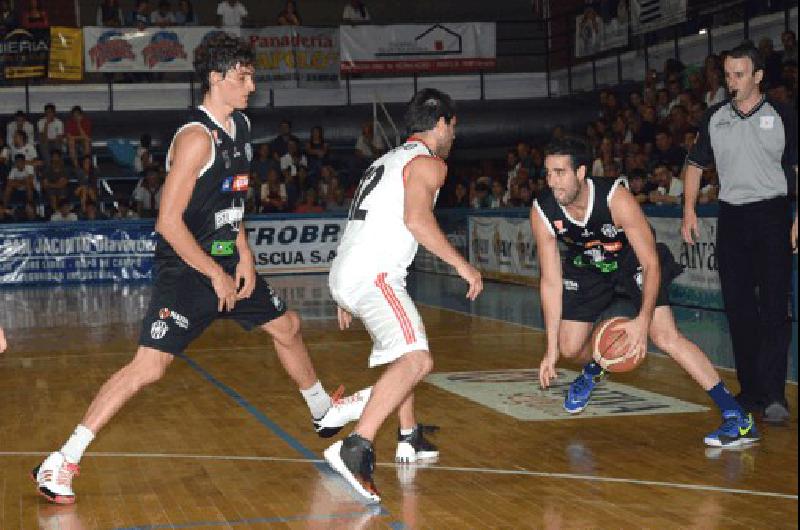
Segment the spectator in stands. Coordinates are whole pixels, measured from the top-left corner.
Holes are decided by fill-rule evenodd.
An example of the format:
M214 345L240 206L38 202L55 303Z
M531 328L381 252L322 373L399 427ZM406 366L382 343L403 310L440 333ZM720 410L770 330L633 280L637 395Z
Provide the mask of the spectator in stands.
M27 7L22 9L20 18L21 26L28 29L48 29L50 25L47 12L40 4L39 0L28 0Z
M659 89L656 93L656 103L657 119L663 119L668 116L670 100L670 95L667 89Z
M345 213L349 210L350 202L346 197L343 189L340 187L334 190L332 198L327 201L325 207L325 211L333 213Z
M65 141L64 124L56 115L56 108L54 104L48 103L44 108L44 116L38 121L37 126L39 137L40 150L45 164L49 163L50 153L54 150L63 151L65 146Z
M288 151L280 160L280 168L285 177L288 174L293 176L297 175L300 167L308 168L308 161L306 155L300 151L299 142L296 140L291 140L288 144Z
M137 174L143 173L145 169L151 167L154 162L151 150L152 146L152 137L148 134L141 134L139 145L137 148L134 156L133 165L134 169Z
M171 5L169 0L160 0L158 4L158 8L151 13L150 20L151 25L162 27L171 26L175 25L175 17L171 10Z
M661 127L656 133L655 148L651 154L651 162L653 167L660 165L665 165L670 168L673 173L678 173L683 165L686 157L686 151L680 147L675 145L673 138L669 130Z
M475 185L474 192L474 196L472 200L472 207L475 209L487 208L490 206L489 187L486 183L482 181L478 181Z
M604 178L609 178L615 180L621 176L621 171L618 163L614 160L613 160L604 165Z
M467 186L463 180L458 180L455 185L452 198L449 202L448 206L454 208L470 208L469 191Z
M260 190L261 184L267 180L268 171L273 168L280 172L280 163L273 157L271 145L267 143L263 143L257 145L256 154L251 163L250 173L251 177L251 188L255 190Z
M15 160L17 155L23 155L26 165L30 166L33 170L41 165L41 161L38 158L38 154L36 149L30 140L31 138L23 130L17 130L13 137L13 142L10 148L11 159Z
M130 209L126 201L121 200L117 202L117 207L114 212L112 218L116 220L121 220L138 219L138 215L134 211Z
M15 10L13 8L8 0L0 0L0 32L4 33L13 30L18 26L18 22Z
M65 200L61 200L58 205L58 209L51 215L50 220L52 222L59 222L78 221L78 216L72 210L72 205L69 201Z
M488 201L488 207L494 209L502 208L506 207L506 202L504 198L506 193L506 188L502 181L498 179L492 181L491 190L491 194Z
M96 19L97 26L114 27L120 27L125 25L125 21L123 13L118 0L103 0L97 8Z
M277 25L282 26L302 26L302 20L297 8L296 2L293 0L286 0L284 8L277 16Z
M88 202L86 205L85 210L83 210L80 216L80 220L90 221L105 220L106 218L98 209L96 203L92 202Z
M69 180L63 160L61 151L55 150L50 154L50 163L45 167L41 184L41 188L45 198L53 211L57 210L59 201L66 199Z
M601 177L605 176L605 168L614 161L614 146L612 138L606 135L601 141L598 155L592 165L591 175L595 177Z
M763 81L767 88L774 86L781 79L782 61L782 57L774 49L774 45L772 39L767 36L759 40L758 50L764 64L764 77Z
M137 213L140 218L156 218L160 204L162 189L162 184L160 176L156 169L150 168L145 171L145 177L139 181L133 193L133 201L135 205Z
M371 18L365 3L361 0L350 0L345 6L343 11L342 18L344 23L352 25L370 22Z
M6 141L8 145L12 145L13 143L14 134L18 131L22 131L26 133L27 139L33 142L34 136L34 127L32 123L28 121L25 112L18 110L15 114L14 119L6 125Z
M507 151L506 156L506 175L504 181L504 188L508 186L518 175L521 165L517 151L512 149Z
M86 204L91 201L97 201L99 192L92 162L91 156L82 156L79 166L75 173L77 184L75 191L75 196L79 198L81 212L85 212Z
M788 85L785 80L781 80L767 91L770 98L771 99L785 105L792 105L792 100L791 91Z
M650 152L655 142L655 136L657 128L657 112L655 107L645 104L642 108L641 120L636 134L634 135L633 142L642 146L646 152Z
M141 30L150 25L150 16L151 8L148 0L136 0L136 6L132 13L129 21L129 25L134 26Z
M319 189L319 195L322 200L325 201L329 200L332 192L336 189L342 187L336 171L331 165L324 165L320 171L320 177L318 185Z
M612 133L615 143L628 144L633 141L633 134L623 114L618 114L612 123Z
M646 173L640 169L636 169L631 171L628 177L628 185L631 193L639 204L645 204L649 203L649 194L646 190L646 186L647 182L646 177Z
M275 139L271 142L271 148L274 155L279 159L288 152L288 145L291 140L299 143L299 139L292 134L292 125L290 121L284 119L279 124L279 132Z
M654 182L657 184L658 188L650 192L649 198L651 203L658 204L664 204L679 205L683 194L683 182L679 179L674 177L673 171L670 166L663 164L658 164L653 171Z
M689 122L689 116L687 111L687 107L681 104L674 106L670 112L667 125L673 138L673 140L676 145L680 144L683 140L685 133L693 130Z
M174 12L175 24L179 26L197 26L197 20L194 12L192 3L188 0L179 0L177 10Z
M10 149L6 144L4 139L0 134L0 184L4 182L7 176L10 166L12 159Z
M83 156L91 154L92 122L84 115L81 106L74 106L71 111L71 116L67 121L65 128L66 132L69 154L74 166L77 167L79 163L78 152L79 147Z
M659 88L658 83L658 73L656 69L651 68L646 71L643 84L644 88L643 92L643 96L647 94L648 88L652 93Z
M782 59L783 63L793 62L796 64L798 59L796 35L794 31L788 30L790 31L784 31L781 36L781 40L783 48Z
M237 28L242 26L248 16L248 12L245 6L238 0L224 0L218 4L217 10L218 22L218 26L231 27Z
M529 178L535 181L546 179L546 170L544 166L544 156L541 148L537 147L532 147L530 155L531 163L529 169Z
M702 119L708 107L704 102L698 101L694 101L691 105L689 109L689 115L688 122L692 131L697 131L702 122Z
M324 137L324 129L320 126L316 126L311 128L309 141L305 145L305 152L307 156L309 164L309 170L313 173L318 173L327 160L329 150L329 146Z
M310 188L305 191L303 201L297 205L293 212L297 213L320 213L324 212L323 207L319 205L316 188Z
M795 107L797 107L798 83L798 66L796 61L791 61L783 64L782 77L783 81L786 83L790 90L793 98Z
M706 91L704 97L705 104L709 107L721 102L726 98L726 90L722 83L722 71L714 68L706 71Z
M704 170L701 179L701 187L698 196L698 204L707 204L717 202L719 191L719 179L715 167L711 167Z
M383 154L385 150L385 145L381 136L375 132L372 121L365 121L362 125L361 133L356 142L355 149L355 156L368 164Z
M260 199L263 213L273 213L286 211L286 208L288 199L286 185L280 181L280 175L276 169L273 167L268 170L266 180L261 184L260 193Z
M35 175L33 167L27 164L23 154L16 154L14 157L14 164L9 172L3 196L3 207L7 209L9 204L10 199L13 193L18 190L25 191L27 202L32 202L34 193L34 181Z

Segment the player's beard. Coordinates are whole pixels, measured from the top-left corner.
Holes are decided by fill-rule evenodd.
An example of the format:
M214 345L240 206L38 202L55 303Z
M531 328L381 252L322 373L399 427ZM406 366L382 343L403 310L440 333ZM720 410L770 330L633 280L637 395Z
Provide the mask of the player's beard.
M559 196L555 195L557 201L560 205L565 206L569 206L575 202L580 192L580 185L578 184L569 190L564 189L564 193L563 198L559 198Z

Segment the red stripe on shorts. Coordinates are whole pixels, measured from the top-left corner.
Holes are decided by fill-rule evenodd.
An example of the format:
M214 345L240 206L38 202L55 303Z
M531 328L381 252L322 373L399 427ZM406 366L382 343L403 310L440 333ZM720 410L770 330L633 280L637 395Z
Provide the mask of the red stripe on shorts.
M376 286L379 288L392 309L401 326L406 344L413 344L416 340L414 330L410 320L396 295L393 290L385 281L387 273L380 273L375 282Z

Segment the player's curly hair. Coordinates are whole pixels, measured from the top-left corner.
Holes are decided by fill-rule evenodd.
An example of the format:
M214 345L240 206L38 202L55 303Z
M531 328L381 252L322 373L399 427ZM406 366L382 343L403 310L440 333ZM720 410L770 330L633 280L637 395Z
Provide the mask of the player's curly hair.
M205 94L210 89L209 74L216 71L224 76L229 70L237 65L250 66L254 64L254 53L249 44L245 41L222 31L207 36L195 51L194 67L201 83L202 92Z
M436 89L431 88L427 88L417 92L409 103L405 116L405 123L409 133L423 132L434 129L440 118L444 118L445 122L449 124L456 112L456 108L452 99L445 93Z

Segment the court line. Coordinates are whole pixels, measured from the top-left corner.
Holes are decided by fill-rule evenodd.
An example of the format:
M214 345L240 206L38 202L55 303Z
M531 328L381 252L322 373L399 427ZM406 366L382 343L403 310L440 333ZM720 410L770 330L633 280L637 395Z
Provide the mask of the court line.
M541 333L546 333L545 329L534 326L517 322L503 320L495 317L481 315L437 305L415 301L416 305L421 305L433 309L437 309L454 313L464 316L483 319L500 323L506 324ZM726 367L714 364L714 367L718 370L722 370L731 373L735 373L735 368ZM665 358L669 356L660 352L648 351L648 355L655 355ZM798 386L798 382L786 379L786 383L790 385Z
M114 530L151 530L178 529L213 526L236 526L252 524L286 523L304 521L329 520L344 520L355 519L367 515L374 516L381 515L379 510L369 510L362 512L355 512L340 514L301 515L280 517L260 518L256 518L228 521L200 521L187 523L169 524L162 524L115 528Z
M478 473L494 475L523 476L608 483L617 483L689 490L735 494L785 499L797 501L799 495L755 490L731 488L709 485L646 480L618 477L608 477L593 475L533 471L525 469L509 469L431 465L417 466L418 471L441 471L467 473ZM325 464L325 460L316 458L310 459L282 457L230 455L171 454L163 453L133 453L87 452L86 457L110 458L183 459L215 461L241 461L316 464ZM0 451L0 457L41 456L49 454L44 452L28 452ZM376 466L391 468L402 467L409 464L399 464L392 462L379 462Z

